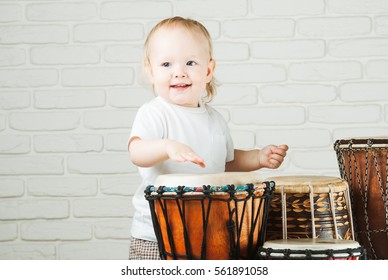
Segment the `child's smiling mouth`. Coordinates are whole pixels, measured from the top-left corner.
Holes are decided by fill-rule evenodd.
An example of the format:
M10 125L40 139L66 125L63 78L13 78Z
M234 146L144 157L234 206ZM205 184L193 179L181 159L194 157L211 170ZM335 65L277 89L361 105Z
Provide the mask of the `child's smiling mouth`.
M175 89L182 90L183 90L191 86L191 84L183 83L178 83L180 84L176 84L170 85L170 87Z

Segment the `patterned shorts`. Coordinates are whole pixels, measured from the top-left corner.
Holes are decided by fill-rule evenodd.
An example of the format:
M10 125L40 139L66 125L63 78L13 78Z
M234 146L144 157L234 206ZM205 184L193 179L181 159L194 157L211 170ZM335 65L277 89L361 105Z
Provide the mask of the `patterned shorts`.
M160 255L159 251L158 244L157 242L150 241L139 239L132 237L131 240L129 254L129 260L160 260Z

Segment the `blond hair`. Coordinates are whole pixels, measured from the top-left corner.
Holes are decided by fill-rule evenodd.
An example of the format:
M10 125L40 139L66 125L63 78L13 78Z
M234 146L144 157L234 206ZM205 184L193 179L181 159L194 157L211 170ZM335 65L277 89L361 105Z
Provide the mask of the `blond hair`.
M211 37L208 31L202 24L195 20L187 18L188 19L177 16L176 17L168 18L161 21L153 27L148 35L144 44L143 57L143 66L145 70L150 67L149 51L151 38L156 32L158 30L163 27L182 27L188 30L204 36L207 42L210 58L212 60L213 54L213 50ZM210 102L213 98L216 92L216 81L214 77L212 77L211 81L206 84L206 92L205 101Z

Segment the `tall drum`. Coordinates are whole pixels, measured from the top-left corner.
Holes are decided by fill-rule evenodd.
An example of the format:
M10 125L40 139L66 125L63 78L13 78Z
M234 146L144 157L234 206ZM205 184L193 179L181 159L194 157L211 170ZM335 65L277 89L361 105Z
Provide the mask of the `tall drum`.
M350 188L356 232L356 239L366 248L369 259L388 259L388 191L387 187L388 165L388 138L359 138L355 139L345 139L337 140L334 145L334 149L336 152L341 177L348 181Z
M176 174L159 176L154 186L146 187L146 198L149 202L154 227L162 259L253 259L258 249L263 243L269 202L274 185L268 182L259 182L256 174L235 172L236 173L226 173L202 175Z

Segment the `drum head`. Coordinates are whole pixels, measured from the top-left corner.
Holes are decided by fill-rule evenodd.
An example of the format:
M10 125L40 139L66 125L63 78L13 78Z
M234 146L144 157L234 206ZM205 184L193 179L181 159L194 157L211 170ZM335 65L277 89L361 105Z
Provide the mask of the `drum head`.
M203 174L167 174L158 176L155 183L155 186L162 186L171 187L171 188L180 186L193 187L211 186L242 185L260 183L259 177L257 173L253 172L223 172L225 173Z
M274 181L276 185L275 193L280 193L282 188L284 192L291 193L309 193L312 187L314 193L329 193L331 187L334 192L344 191L349 187L346 181L340 178L327 176L278 176L276 177L271 177L266 179L266 181Z
M281 249L302 250L331 250L352 249L356 249L360 247L359 243L357 241L349 240L332 239L320 238L302 238L298 239L283 239L267 241L264 243L263 248Z
M356 149L377 148L384 148L388 147L388 136L383 137L381 135L380 137L360 138L349 138L336 140L334 146L335 149Z

